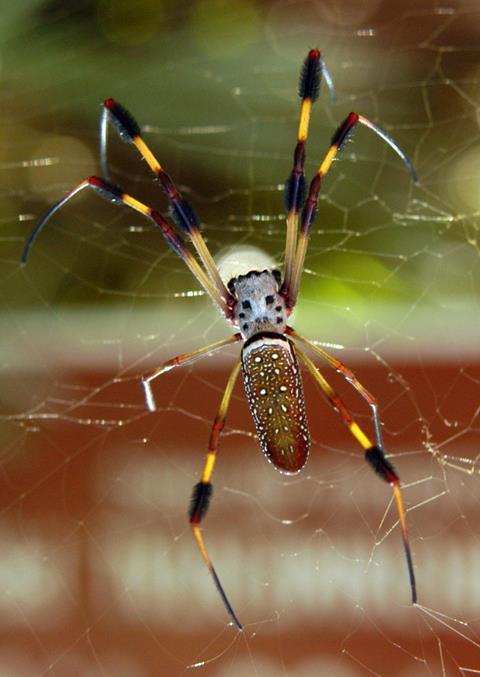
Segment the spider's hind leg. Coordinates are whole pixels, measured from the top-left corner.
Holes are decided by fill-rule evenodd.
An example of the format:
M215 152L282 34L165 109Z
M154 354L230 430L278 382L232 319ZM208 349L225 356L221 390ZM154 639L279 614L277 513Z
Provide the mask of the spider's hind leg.
M408 531L400 484L399 477L390 461L386 458L382 446L373 445L368 437L354 419L340 397L306 354L297 347L298 354L316 381L324 395L331 405L341 416L347 428L365 452L365 458L379 476L392 487L398 514L409 578L412 601L414 605L417 601L416 584L412 559L408 536Z
M210 481L214 468L220 435L223 429L233 389L242 364L238 362L233 369L230 375L216 416L211 430L209 448L200 482L194 486L189 513L191 527L201 553L212 577L226 609L237 629L241 630L242 626L237 617L228 599L208 553L201 530L201 523L207 512L213 488Z

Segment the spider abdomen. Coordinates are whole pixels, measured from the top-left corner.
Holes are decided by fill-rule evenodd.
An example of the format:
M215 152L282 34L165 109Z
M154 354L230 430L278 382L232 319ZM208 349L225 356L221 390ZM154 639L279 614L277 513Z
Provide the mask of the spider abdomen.
M243 377L247 399L253 418L262 451L267 458L279 471L290 474L299 472L307 461L310 444L310 437L305 407L302 382L293 344L286 336L272 332L262 332L251 337L244 345L242 352Z

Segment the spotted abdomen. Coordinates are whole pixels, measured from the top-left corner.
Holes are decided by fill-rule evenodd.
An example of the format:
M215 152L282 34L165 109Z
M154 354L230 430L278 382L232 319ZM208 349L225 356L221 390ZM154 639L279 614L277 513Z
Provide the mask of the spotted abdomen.
M276 468L285 473L296 473L305 465L310 447L310 439L301 378L293 344L286 336L272 332L263 332L252 337L244 344L242 352L242 363L244 383L248 402L254 421L261 448L266 457Z

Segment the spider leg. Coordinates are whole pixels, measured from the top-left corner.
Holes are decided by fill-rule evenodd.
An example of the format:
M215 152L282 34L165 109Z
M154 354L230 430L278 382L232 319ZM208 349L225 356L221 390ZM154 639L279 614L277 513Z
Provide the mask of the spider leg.
M142 378L142 383L144 388L144 392L147 405L150 411L155 411L156 407L150 383L164 373L176 367L192 363L202 358L206 355L242 339L240 332L233 335L188 353L177 356L165 362L161 366Z
M406 517L400 485L400 480L393 466L385 456L382 447L372 443L351 415L341 399L308 356L297 347L297 351L300 358L307 367L331 405L341 416L348 429L365 451L365 458L370 464L378 475L392 487L398 514L403 544L408 571L412 598L412 604L416 604L417 600L416 584L411 553L408 536Z
M152 220L159 228L166 242L184 262L202 286L226 317L230 317L231 313L229 305L220 294L217 288L186 246L184 241L158 211L154 210L123 191L117 186L95 176L91 176L80 183L47 211L34 228L27 241L22 254L21 262L25 264L33 244L45 224L53 215L57 211L79 192L86 188L91 189L107 201L119 205L124 205L131 208Z
M380 422L378 412L378 404L376 399L360 382L352 371L341 362L332 356L324 350L301 335L297 331L291 327L287 327L286 333L307 346L322 358L326 362L344 377L357 391L366 401L371 408L376 437L376 443L378 447L383 448L383 442Z
M232 299L221 277L216 264L200 231L200 225L197 217L190 203L182 197L171 178L162 167L142 137L139 125L130 113L122 106L110 97L104 102L100 120L100 159L103 173L108 177L108 170L106 146L107 142L107 125L109 121L124 142L133 144L155 174L171 205L170 214L177 228L189 236L200 258L218 293L226 302Z
M212 485L210 481L214 468L220 435L224 427L226 416L234 386L242 364L238 362L234 367L230 375L215 419L211 431L208 451L200 481L194 487L192 495L189 513L190 523L198 546L212 577L226 609L237 629L241 630L242 626L235 614L209 556L203 537L201 529L201 522L207 512L212 492Z
M315 175L310 184L306 200L303 208L300 231L296 252L294 257L293 268L289 285L285 285L284 294L286 295L288 307L293 308L296 302L311 229L316 215L318 197L323 179L330 169L338 153L342 148L357 124L360 123L372 130L386 142L402 159L414 182L417 183L417 177L412 163L392 138L362 115L351 112L339 126L333 136L329 147Z
M304 176L305 148L308 134L312 105L318 97L321 75L324 68L319 49L311 49L303 64L300 77L299 92L301 103L297 136L297 142L294 153L292 170L285 184L285 205L287 212L285 256L283 288L289 288L297 240L297 236L299 212L302 206L305 196L305 180Z

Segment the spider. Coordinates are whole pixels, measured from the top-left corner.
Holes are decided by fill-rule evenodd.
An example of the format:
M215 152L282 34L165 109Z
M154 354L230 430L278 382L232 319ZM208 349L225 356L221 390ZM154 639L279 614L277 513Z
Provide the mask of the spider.
M303 63L298 90L301 101L297 139L292 170L285 184L286 226L285 260L283 278L279 270L252 270L225 283L200 231L200 225L193 209L181 194L143 139L139 125L126 109L113 99L105 100L100 117L100 160L104 178L93 176L85 179L48 210L36 225L26 243L21 262L26 263L32 244L45 224L57 210L83 189L89 188L108 201L129 207L150 219L159 229L167 243L184 262L227 320L239 331L224 339L169 360L142 379L147 408L153 412L156 408L152 387L153 380L173 368L191 363L226 346L243 341L241 356L231 371L210 435L209 447L200 481L194 486L189 511L189 518L195 539L227 611L237 630L242 628L212 563L203 538L201 523L207 512L212 492L211 478L216 460L218 445L236 380L241 369L247 398L262 452L278 471L291 475L300 472L307 460L311 444L297 355L310 372L333 409L338 412L347 428L365 452L365 458L379 476L391 486L397 508L413 604L417 601L416 585L399 477L384 452L377 401L346 366L286 324L296 304L311 228L315 218L320 185L353 129L359 123L374 131L398 154L405 164L414 182L417 178L412 164L393 139L362 115L351 112L336 130L326 153L307 191L304 174L305 152L312 106L318 95L322 74L333 96L332 81L318 49L311 49ZM109 122L123 141L134 145L149 166L169 200L172 225L157 211L137 200L110 181L106 153ZM374 444L354 419L338 395L299 344L305 346L345 378L370 406L375 434ZM186 246L185 234L197 252L198 260Z

